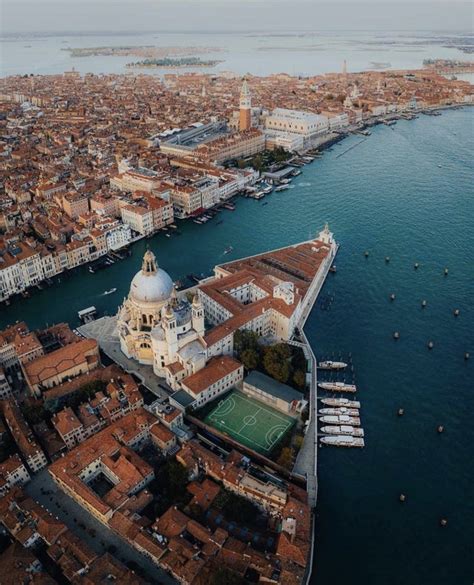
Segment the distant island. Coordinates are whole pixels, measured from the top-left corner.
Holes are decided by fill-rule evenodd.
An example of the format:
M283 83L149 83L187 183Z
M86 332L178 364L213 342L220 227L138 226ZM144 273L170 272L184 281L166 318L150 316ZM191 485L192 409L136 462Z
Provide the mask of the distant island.
M125 66L136 68L136 67L143 68L151 67L162 68L200 67L213 67L222 62L221 60L203 60L198 57L168 58L156 59L144 59L144 60L132 63L129 63Z
M160 47L149 45L143 45L139 46L113 46L81 47L77 48L69 47L60 49L69 52L71 57L77 58L78 57L115 56L128 57L132 56L141 58L147 60L156 60L182 57L183 59L190 55L196 55L220 52L224 49L217 47L194 46L188 47Z

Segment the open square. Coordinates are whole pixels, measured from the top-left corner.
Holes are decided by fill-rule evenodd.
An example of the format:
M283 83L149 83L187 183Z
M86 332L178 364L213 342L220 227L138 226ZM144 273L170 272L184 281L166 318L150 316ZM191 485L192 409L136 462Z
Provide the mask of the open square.
M262 454L268 455L295 423L295 419L259 401L249 397L237 390L232 390L226 397L220 400L215 408L205 417L204 422L209 425L228 435L242 444Z

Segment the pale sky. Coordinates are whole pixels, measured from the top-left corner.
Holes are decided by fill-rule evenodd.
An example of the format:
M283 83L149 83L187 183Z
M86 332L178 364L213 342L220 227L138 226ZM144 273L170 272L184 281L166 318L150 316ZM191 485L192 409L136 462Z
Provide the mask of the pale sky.
M56 32L71 31L82 32L105 31L183 31L222 32L262 30L266 32L292 30L457 30L473 31L473 4L469 2L436 0L375 0L369 1L347 0L174 0L1 0L1 34L20 32Z

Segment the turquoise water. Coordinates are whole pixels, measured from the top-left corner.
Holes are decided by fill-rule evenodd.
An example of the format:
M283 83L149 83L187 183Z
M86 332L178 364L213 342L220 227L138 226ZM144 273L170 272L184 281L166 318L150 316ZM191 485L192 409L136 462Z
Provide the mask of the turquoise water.
M222 225L214 220L203 226L192 223L181 224L182 236L159 236L136 244L132 257L92 276L84 268L61 284L0 310L0 326L23 317L32 327L65 320L75 324L77 310L93 304L101 311L114 312L127 291L147 243L155 252L161 265L176 279L188 273L208 272L216 263L299 241L317 233L326 219L342 245L337 258L338 273L330 276L321 294L335 297L328 311L315 307L305 329L319 357L332 352L352 353L366 443L364 450L320 449L320 480L314 584L325 585L344 583L367 585L471 585L474 576L473 479L474 264L473 109L450 111L437 118L423 116L411 122L401 121L392 129L380 125L364 142L360 136L348 138L305 169L290 191L271 194L266 206L252 200L238 200L236 212L221 212ZM103 290L118 287L116 294L103 297ZM446 528L438 526L441 516L449 519ZM231 244L235 251L224 257L223 250ZM394 330L401 331L398 343L391 338ZM401 491L408 497L403 505L398 500ZM427 340L434 340L435 348L428 352ZM435 431L439 424L446 426L443 435ZM462 311L458 319L452 316L454 307ZM472 356L468 363L462 358L467 350ZM406 409L403 417L396 416L399 407ZM392 304L388 298L393 291L397 298ZM421 299L427 299L427 308L421 309ZM356 147L339 156L355 143Z

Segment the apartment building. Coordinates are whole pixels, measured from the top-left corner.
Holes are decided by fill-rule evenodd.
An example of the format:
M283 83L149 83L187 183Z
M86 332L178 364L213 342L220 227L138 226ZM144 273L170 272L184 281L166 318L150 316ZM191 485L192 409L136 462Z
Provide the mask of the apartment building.
M13 400L7 400L2 403L1 407L5 421L11 433L20 453L30 472L35 473L43 468L47 465L47 460L43 451L37 442L28 424L24 418L19 408Z
M182 380L181 385L182 389L192 398L192 402L186 401L187 406L193 408L198 408L215 399L243 381L243 365L237 360L227 355L223 355L211 358L204 368ZM178 406L183 406L179 401L179 391L176 395L172 395L171 402Z
M26 484L31 478L30 474L21 460L18 454L14 454L1 463L0 464L0 496L4 496L13 486Z

